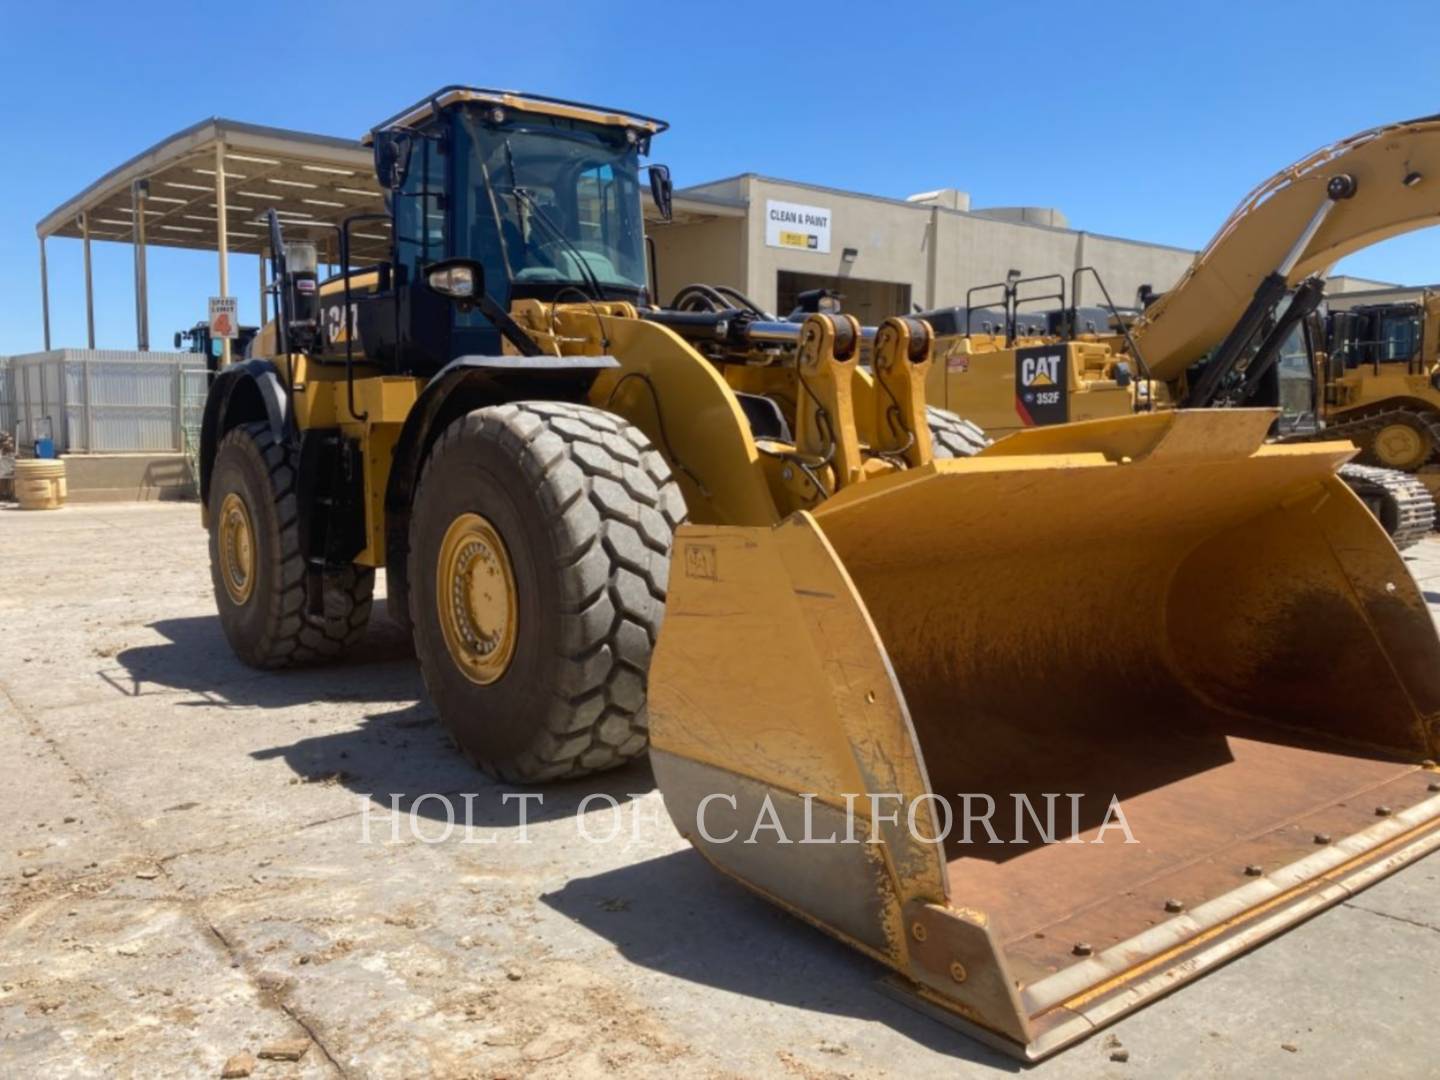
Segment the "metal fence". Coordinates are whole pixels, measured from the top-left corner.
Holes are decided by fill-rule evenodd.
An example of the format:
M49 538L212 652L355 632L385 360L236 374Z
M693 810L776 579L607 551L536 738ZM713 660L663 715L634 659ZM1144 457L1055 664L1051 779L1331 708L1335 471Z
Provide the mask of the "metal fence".
M12 357L0 377L0 419L23 446L48 433L59 452L178 452L186 449L186 425L197 386L205 380L205 358L197 354L65 349Z

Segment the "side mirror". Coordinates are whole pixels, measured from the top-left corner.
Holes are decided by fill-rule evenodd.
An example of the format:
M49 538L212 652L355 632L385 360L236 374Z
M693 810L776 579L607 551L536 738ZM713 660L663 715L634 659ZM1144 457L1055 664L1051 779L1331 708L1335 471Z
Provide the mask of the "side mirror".
M180 332L176 332L174 335L174 349L178 351L181 349L182 341L182 336Z
M665 221L673 220L673 183L668 165L649 165L649 181L652 200Z
M424 274L426 283L431 290L455 302L465 305L478 303L484 294L484 269L482 264L476 260L464 258L453 258L430 264Z
M373 131L372 138L376 176L381 187L391 191L399 190L403 186L408 172L413 142L408 132L391 129Z

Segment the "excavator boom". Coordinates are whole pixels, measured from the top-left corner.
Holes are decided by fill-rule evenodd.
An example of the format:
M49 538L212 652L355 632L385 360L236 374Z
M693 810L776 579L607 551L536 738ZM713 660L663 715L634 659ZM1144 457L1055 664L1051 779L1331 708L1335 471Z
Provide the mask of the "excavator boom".
M1350 137L1307 156L1259 185L1241 202L1177 284L1147 310L1131 331L1157 379L1172 382L1231 332L1244 315L1267 277L1278 273L1288 287L1330 267L1346 255L1387 238L1440 223L1440 119L1440 115L1378 127Z

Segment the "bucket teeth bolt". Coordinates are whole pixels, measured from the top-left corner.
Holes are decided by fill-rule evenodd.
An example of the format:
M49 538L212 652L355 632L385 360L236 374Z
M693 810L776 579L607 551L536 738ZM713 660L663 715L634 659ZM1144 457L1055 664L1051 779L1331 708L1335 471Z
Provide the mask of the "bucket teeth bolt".
M1256 864L1251 864L1246 866L1244 871L1246 876L1255 877L1263 876L1263 868Z
M1318 845L1327 845L1331 843L1331 837L1329 834L1321 833L1317 833L1314 837L1314 842Z
M1382 805L1375 808L1375 815L1381 817L1390 817L1393 812L1389 806Z
M1086 957L1093 955L1093 946L1085 942L1075 943L1072 951L1075 956Z
M923 923L918 922L912 923L911 931L912 937L918 942L924 942L927 937L927 930Z
M1179 899L1169 899L1165 901L1164 908L1167 913L1179 913L1183 911L1185 906Z
M1440 792L1440 781L1432 781L1428 786L1428 790L1431 792Z
M951 962L949 970L951 977L956 983L964 983L968 977L968 973L965 967L959 960Z

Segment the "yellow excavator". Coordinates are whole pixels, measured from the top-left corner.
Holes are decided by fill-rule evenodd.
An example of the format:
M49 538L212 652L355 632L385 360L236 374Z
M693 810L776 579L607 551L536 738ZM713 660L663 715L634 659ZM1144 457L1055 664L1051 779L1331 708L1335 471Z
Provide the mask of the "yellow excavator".
M1263 406L1283 408L1274 435L1284 440L1351 438L1362 452L1342 474L1403 548L1416 542L1435 525L1434 474L1413 475L1433 459L1440 434L1440 369L1434 348L1364 369L1327 353L1324 322L1317 313L1325 295L1322 274L1348 253L1440 221L1440 176L1427 162L1440 138L1440 117L1374 128L1318 151L1262 183L1244 199L1174 287L1133 316L1117 309L1096 269L1016 280L971 290L965 307L922 314L941 335L927 391L934 404L961 411L993 437L1030 427L1176 407ZM1021 316L1021 304L1059 300L1049 319ZM1073 305L1084 285L1098 290L1107 307L1084 309ZM993 301L988 309L971 303L978 298Z
M895 317L872 329L834 312L774 323L740 303L659 307L651 300L642 221L643 158L664 123L635 113L510 92L450 86L371 131L386 223L354 217L340 227L341 278L317 283L314 245L288 241L269 215L276 313L247 358L213 380L202 428L201 483L219 622L239 657L264 668L338 656L365 628L377 568L386 570L388 611L410 628L430 701L461 749L490 774L520 783L583 775L648 753L674 824L718 868L894 969L916 1003L1024 1057L1047 1055L1440 845L1440 647L1424 601L1384 533L1336 475L1349 444L1269 445L1270 409L1160 411L1022 432L968 455L937 454L923 389L934 345L924 321ZM1062 800L1053 836L1013 838L1003 818L1023 799L1037 813ZM392 228L391 257L379 266L351 266L349 230ZM663 217L672 199L667 170L649 165L649 192ZM988 799L1005 843L967 835ZM963 803L967 830L944 831L948 808Z

